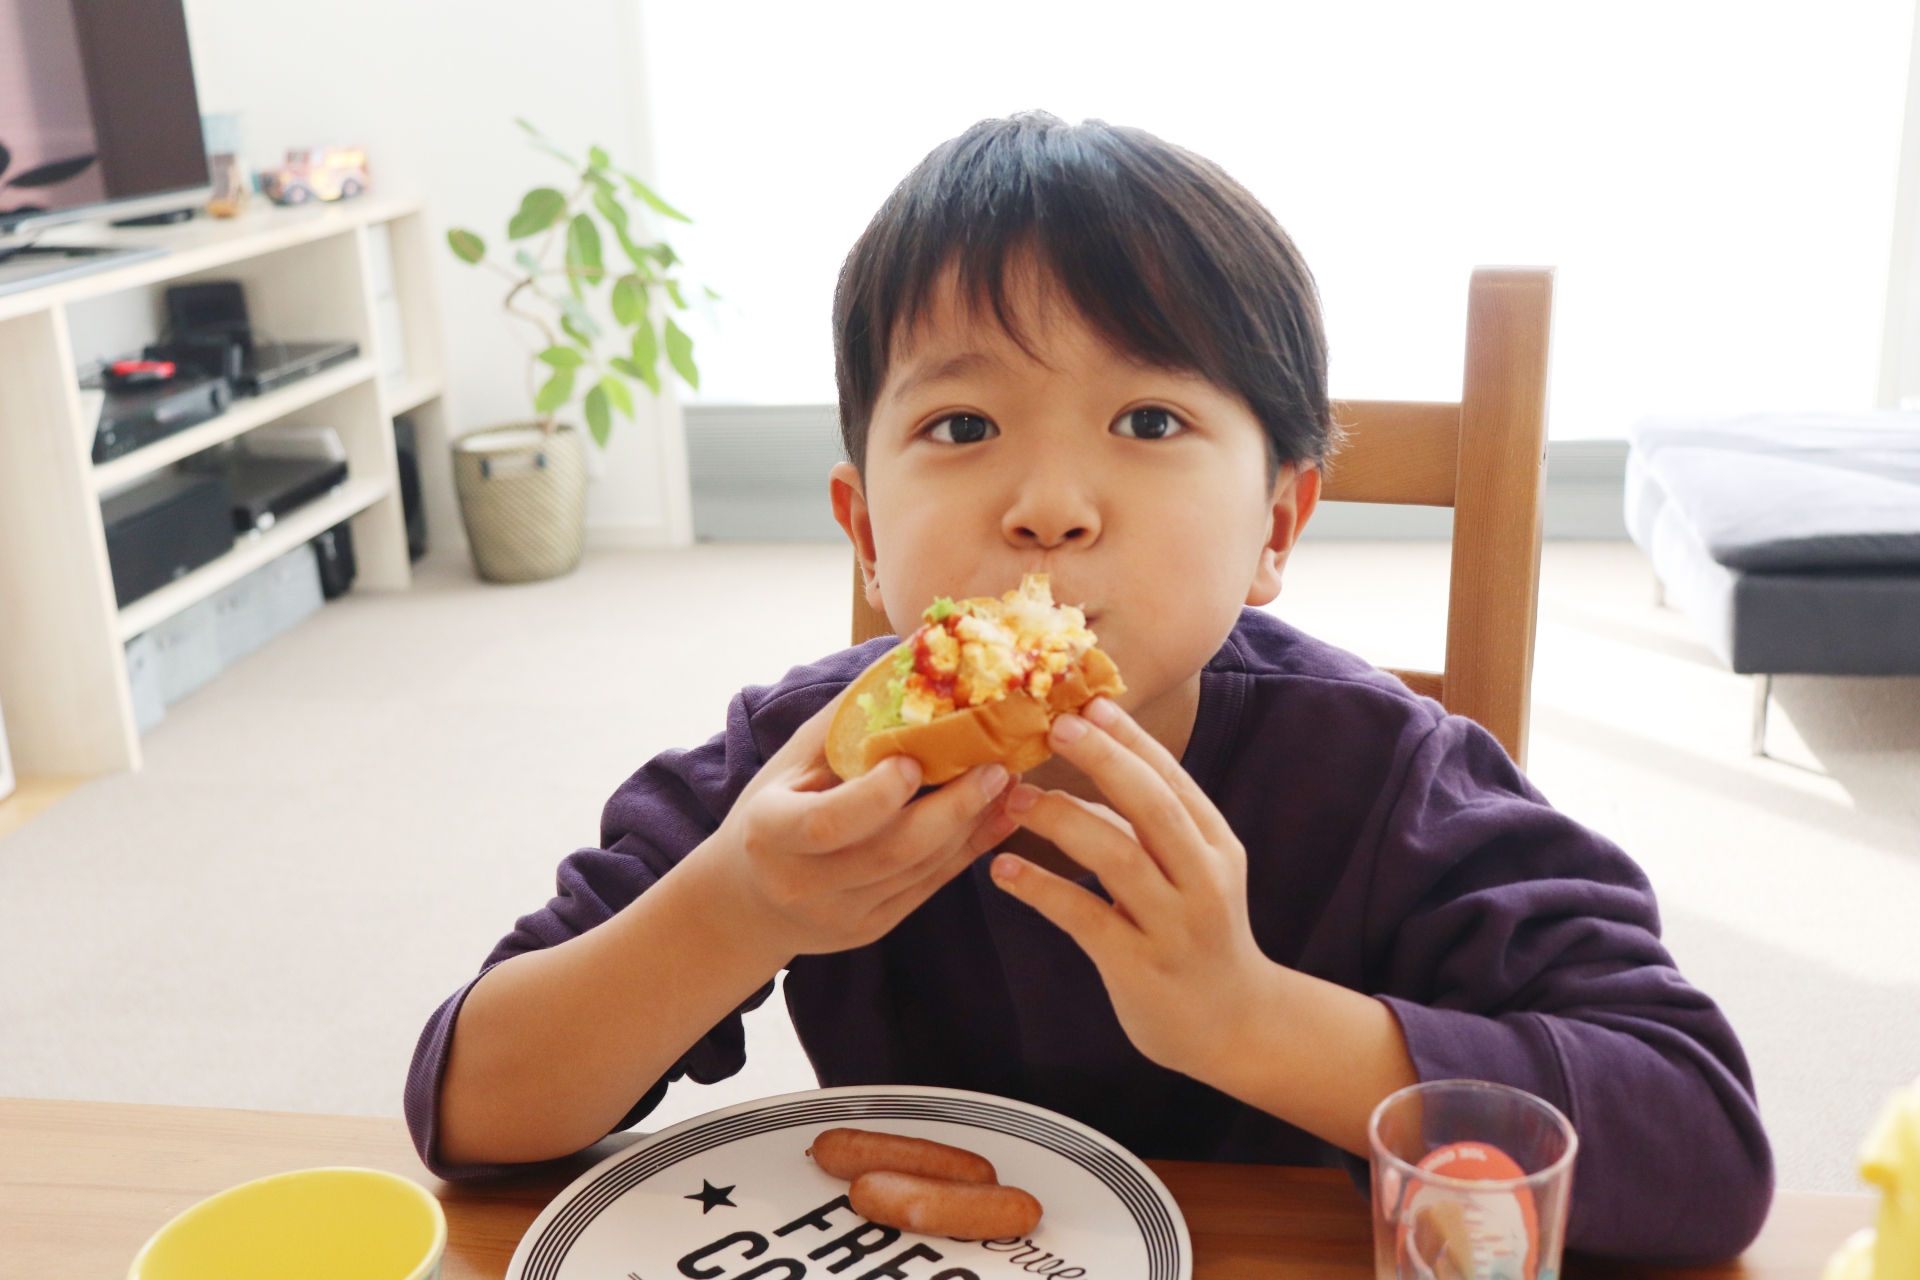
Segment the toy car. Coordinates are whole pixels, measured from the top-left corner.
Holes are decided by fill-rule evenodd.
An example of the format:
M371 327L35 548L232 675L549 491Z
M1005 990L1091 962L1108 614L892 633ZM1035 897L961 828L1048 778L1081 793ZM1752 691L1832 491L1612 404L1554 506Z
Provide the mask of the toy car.
M365 147L356 146L330 146L310 149L301 148L289 150L285 164L280 168L264 172L261 176L261 191L275 202L284 205L299 205L315 200L329 201L356 197L367 189L369 179Z

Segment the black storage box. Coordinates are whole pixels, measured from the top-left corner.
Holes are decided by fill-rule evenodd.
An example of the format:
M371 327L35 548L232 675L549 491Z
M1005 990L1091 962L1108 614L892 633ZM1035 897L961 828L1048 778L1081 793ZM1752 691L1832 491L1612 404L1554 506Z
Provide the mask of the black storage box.
M216 474L170 470L102 501L101 510L117 604L122 607L234 549L233 507L224 478Z

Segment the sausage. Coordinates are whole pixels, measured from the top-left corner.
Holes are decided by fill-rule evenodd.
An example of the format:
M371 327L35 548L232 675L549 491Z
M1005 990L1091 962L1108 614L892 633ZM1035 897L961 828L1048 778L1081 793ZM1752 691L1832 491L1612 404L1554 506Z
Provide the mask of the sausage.
M1002 1239L1030 1234L1040 1222L1044 1210L1035 1197L1020 1188L947 1180L889 1171L863 1173L850 1187L849 1202L854 1211L871 1222L911 1232L969 1240Z
M927 1140L850 1128L832 1128L817 1135L808 1153L824 1172L850 1182L869 1172L882 1170L967 1183L994 1183L998 1179L993 1165L986 1159L970 1151Z

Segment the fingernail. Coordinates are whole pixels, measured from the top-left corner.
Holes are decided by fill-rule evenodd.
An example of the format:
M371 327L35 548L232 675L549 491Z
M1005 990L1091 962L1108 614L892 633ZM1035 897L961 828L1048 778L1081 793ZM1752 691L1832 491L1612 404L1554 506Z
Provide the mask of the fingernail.
M985 766L978 776L978 784L983 795L990 799L999 794L1006 784L1008 774L1004 767L996 763Z
M1062 715L1053 723L1052 734L1056 742L1062 744L1070 744L1078 741L1086 735L1088 728L1087 722L1075 715Z
M1021 860L1012 854L1001 853L994 858L990 869L993 877L997 882L1009 883L1018 878L1021 870Z
M1117 721L1119 714L1119 707L1110 699L1104 696L1095 699L1084 706L1080 714L1102 728L1109 727Z
M1029 810L1036 804L1040 794L1037 788L1022 783L1013 789L1008 796L1005 808L1012 813L1023 813Z
M909 785L917 787L921 781L922 773L921 767L915 758L905 755L901 755L893 758L895 762L895 768Z

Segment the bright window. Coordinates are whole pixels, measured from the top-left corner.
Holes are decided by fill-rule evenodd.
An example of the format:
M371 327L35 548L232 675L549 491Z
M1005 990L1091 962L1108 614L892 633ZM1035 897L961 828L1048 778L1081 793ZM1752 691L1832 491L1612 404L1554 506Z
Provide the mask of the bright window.
M671 197L699 218L686 249L729 302L702 353L704 400L771 403L832 400L829 303L840 259L887 192L928 149L978 118L1030 107L1142 126L1218 161L1273 209L1317 274L1328 315L1335 394L1442 399L1457 396L1467 274L1476 263L1546 263L1559 267L1552 414L1555 436L1619 435L1638 414L1667 411L1872 405L1913 7L1911 0L1818 3L1410 4L1056 3L998 0L939 6L847 0L821 4L644 4L659 175Z

